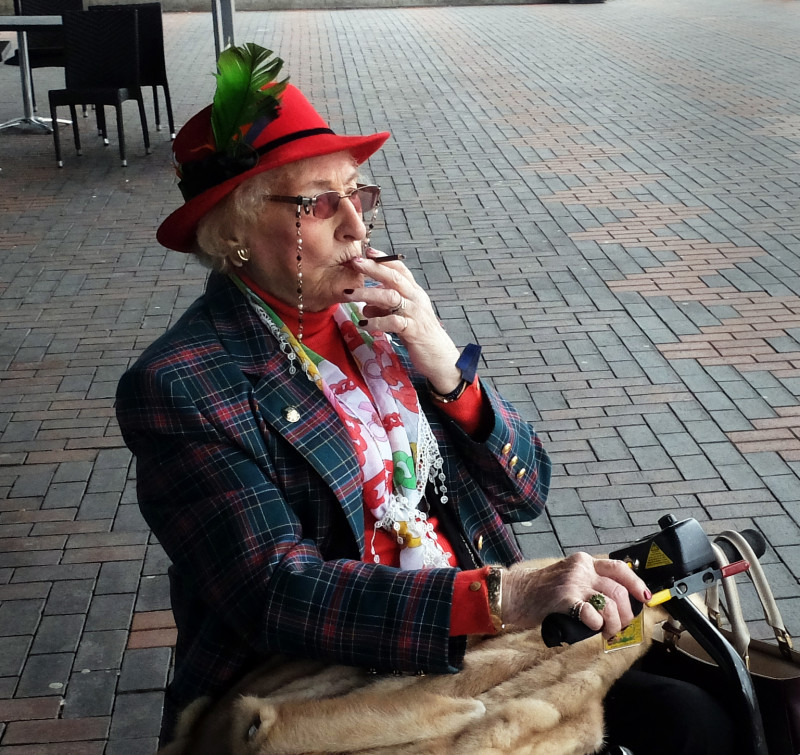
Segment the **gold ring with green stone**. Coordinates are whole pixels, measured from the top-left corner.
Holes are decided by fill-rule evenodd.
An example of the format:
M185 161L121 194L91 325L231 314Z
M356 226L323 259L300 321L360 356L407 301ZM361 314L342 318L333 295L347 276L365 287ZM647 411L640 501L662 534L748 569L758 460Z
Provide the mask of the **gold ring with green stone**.
M606 598L603 594L599 593L595 593L588 599L588 603L600 613L605 607L606 603Z

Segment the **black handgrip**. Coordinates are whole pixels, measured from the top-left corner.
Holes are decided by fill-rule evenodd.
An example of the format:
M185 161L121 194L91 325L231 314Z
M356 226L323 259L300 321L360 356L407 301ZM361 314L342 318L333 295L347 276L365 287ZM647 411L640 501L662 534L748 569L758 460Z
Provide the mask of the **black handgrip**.
M762 557L766 551L767 544L766 540L762 534L756 530L751 529L747 529L740 532L742 536L748 543L758 558ZM733 544L726 540L714 541L722 550L730 562L740 561L743 557L738 550Z
M543 641L547 647L556 647L563 644L573 644L599 633L600 630L593 630L580 621L564 614L553 613L547 616L544 620L541 628ZM629 596L631 607L635 617L642 611L643 604L633 596Z

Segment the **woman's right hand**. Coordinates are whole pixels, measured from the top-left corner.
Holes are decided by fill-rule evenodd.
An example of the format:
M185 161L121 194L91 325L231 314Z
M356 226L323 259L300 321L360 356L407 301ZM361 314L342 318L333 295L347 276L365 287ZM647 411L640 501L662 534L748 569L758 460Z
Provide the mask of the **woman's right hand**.
M403 342L415 367L432 385L439 393L448 393L460 385L462 371L455 365L461 354L439 320L428 294L415 280L410 270L400 261L379 264L374 261L381 253L369 247L365 257L353 259L351 263L359 272L380 284L353 290L346 294L346 300L364 302L363 314L368 320L367 330L371 332L382 331L393 333Z
M506 624L520 628L532 628L540 625L546 616L552 613L569 614L571 608L582 601L586 601L580 609L579 618L589 628L602 632L604 637L610 638L630 624L634 617L630 604L629 594L644 603L652 597L644 582L621 560L597 559L585 553L576 553L547 567L536 569L522 567L506 571L503 575L502 602L502 619ZM599 593L606 597L605 606L599 611L588 602L591 596Z

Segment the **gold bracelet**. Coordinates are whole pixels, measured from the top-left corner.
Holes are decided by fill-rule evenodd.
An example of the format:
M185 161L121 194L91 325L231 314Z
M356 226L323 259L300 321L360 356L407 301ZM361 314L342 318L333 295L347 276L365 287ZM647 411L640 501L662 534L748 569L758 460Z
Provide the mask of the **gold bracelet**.
M502 618L502 581L504 568L494 566L489 568L486 578L490 616L490 619L496 632L499 633L506 628Z

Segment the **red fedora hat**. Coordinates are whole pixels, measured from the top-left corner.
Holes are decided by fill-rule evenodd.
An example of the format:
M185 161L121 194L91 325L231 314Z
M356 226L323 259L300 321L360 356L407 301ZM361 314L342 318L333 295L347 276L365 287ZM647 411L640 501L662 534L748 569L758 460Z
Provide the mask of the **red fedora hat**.
M363 136L336 135L299 90L289 83L281 96L279 114L257 137L251 145L254 151L248 163L234 167L220 165L215 152L211 124L211 105L205 108L190 119L179 132L173 144L174 161L179 166L180 186L186 201L163 221L157 232L157 240L167 248L183 252L191 252L195 250L196 229L200 219L242 182L262 172L305 158L321 156L341 151L349 151L360 165L381 147L391 134L384 132Z

